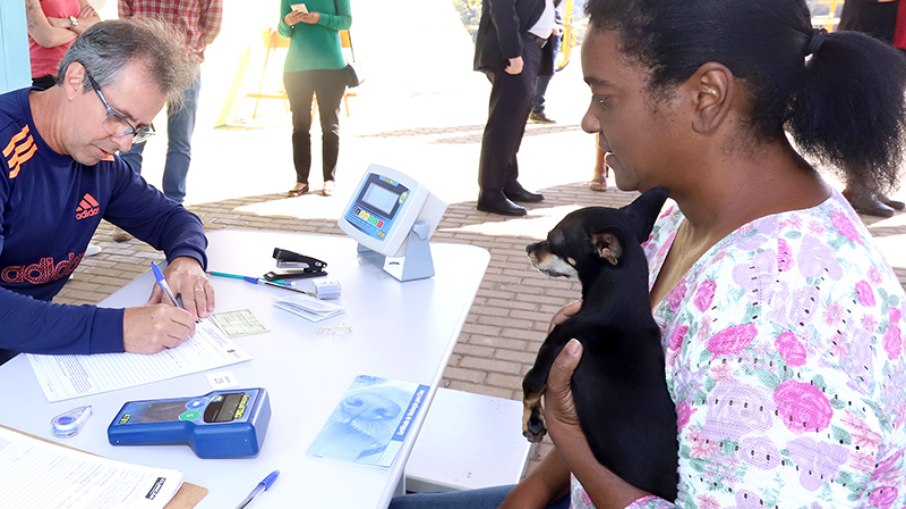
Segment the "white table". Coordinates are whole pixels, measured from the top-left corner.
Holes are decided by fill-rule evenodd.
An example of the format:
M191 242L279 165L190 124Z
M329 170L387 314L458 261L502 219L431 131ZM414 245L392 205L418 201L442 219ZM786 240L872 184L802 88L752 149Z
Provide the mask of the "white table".
M282 247L326 261L330 279L339 280L346 313L315 324L272 306L272 296L286 293L281 289L224 278L211 278L217 293L216 312L248 308L271 329L270 333L237 338L236 342L253 356L253 360L213 371L231 371L242 387L264 387L269 391L273 413L261 451L256 458L212 460L199 460L187 446L110 446L105 430L124 401L197 395L212 391L206 375L201 373L127 389L50 404L45 399L24 354L0 367L0 387L5 388L0 420L2 424L114 459L182 470L186 480L210 489L199 508L234 508L260 480L275 468L282 471L273 488L256 499L255 508L384 508L399 489L405 462L417 435L411 432L397 460L388 470L305 456L307 449L356 375L365 374L426 384L436 388L453 349L489 261L488 252L475 246L432 243L436 274L433 278L402 283L357 257L355 242L346 237L288 233L227 230L209 233L209 270L257 276L274 268L273 247ZM50 431L50 418L66 410L91 403L94 413L79 436L57 440ZM104 300L100 305L118 307L144 304L154 281L149 271ZM427 413L422 411L414 424L416 432Z

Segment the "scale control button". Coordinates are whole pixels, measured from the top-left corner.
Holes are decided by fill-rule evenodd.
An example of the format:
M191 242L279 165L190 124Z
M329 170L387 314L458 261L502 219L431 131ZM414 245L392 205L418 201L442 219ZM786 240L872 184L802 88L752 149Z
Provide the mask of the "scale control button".
M188 410L180 414L179 420L188 421L197 419L200 415L199 411L193 410Z

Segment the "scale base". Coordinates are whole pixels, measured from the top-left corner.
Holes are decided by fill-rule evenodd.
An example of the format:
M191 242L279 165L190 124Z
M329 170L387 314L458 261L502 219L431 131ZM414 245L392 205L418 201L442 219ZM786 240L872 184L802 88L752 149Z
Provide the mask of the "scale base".
M368 262L381 268L387 273L402 282L428 278L433 277L435 273L429 242L427 238L429 229L426 223L417 220L409 234L405 250L401 257L389 257L376 252L359 243L357 249L360 257Z

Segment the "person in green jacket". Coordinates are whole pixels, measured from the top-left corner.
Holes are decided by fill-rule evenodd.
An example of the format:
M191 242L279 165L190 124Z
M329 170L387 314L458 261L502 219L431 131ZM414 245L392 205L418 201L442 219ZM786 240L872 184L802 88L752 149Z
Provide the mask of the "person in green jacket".
M339 115L340 105L346 86L343 71L346 63L342 50L339 32L350 28L352 20L349 0L293 0L281 0L281 18L278 28L280 34L291 39L284 69L284 85L290 104L293 126L292 138L294 167L296 172L296 184L288 193L289 197L299 196L309 191L308 179L311 165L311 140L310 133L313 95L317 96L322 134L322 148L323 194L328 197L334 193L336 169L339 151Z

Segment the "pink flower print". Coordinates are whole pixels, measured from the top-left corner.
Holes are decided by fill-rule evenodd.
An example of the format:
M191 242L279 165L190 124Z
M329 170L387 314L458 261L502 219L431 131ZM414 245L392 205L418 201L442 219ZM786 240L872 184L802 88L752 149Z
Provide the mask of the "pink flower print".
M843 316L844 311L842 306L835 302L832 302L825 308L824 313L824 323L827 325L835 325L839 323Z
M806 277L811 277L826 276L834 280L839 280L843 273L842 268L837 261L835 252L831 247L821 241L810 235L805 235L802 240L799 250L796 256L797 265L801 274Z
M834 211L831 216L832 225L844 236L851 241L858 244L862 244L864 242L850 219L847 215L840 211Z
M810 221L807 228L809 232L815 234L819 236L823 236L825 234L826 230L824 227L823 223L816 221Z
M874 265L869 267L868 274L869 281L876 286L882 282L882 275L880 270Z
M824 443L803 437L791 441L787 445L790 457L797 467L800 473L800 483L806 490L815 491L835 479L841 465L846 462L848 454L845 448L833 443Z
M677 429L682 430L688 423L691 417L698 409L693 409L689 403L685 401L676 406L677 418Z
M681 325L674 328L674 329L670 337L670 341L668 347L669 350L679 350L683 343L685 337L689 329L688 325Z
M728 327L718 332L709 338L706 346L713 354L712 358L716 358L719 355L729 355L738 354L751 343L758 333L757 329L753 323L747 323Z
M778 268L781 273L788 270L793 266L793 256L789 244L782 238L778 240Z
M720 509L721 507L719 501L713 496L709 494L704 494L698 496L696 507L703 509Z
M764 436L752 438L744 438L739 444L739 449L738 453L741 458L752 466L765 470L770 470L780 466L780 454L777 448L770 439Z
M846 425L855 445L861 450L870 452L875 450L880 442L881 437L877 432L873 431L863 419L851 412L846 412L842 418L842 422Z
M686 281L684 276L669 293L666 300L668 301L670 310L675 312L678 309L684 298L686 293Z
M807 357L807 353L805 348L795 335L788 331L781 334L775 341L775 345L781 356L788 366L793 367L803 366L806 362Z
M808 383L798 382L794 380L788 380L777 387L774 393L774 399L779 415L788 429L797 433L809 431L816 432L826 428L829 424L833 411L829 401L820 389Z
M694 299L694 303L699 310L703 312L707 310L712 304L717 284L714 280L707 280L698 287Z
M733 368L728 363L723 362L715 364L712 363L711 368L711 377L716 381L729 380L733 378Z
M856 284L855 291L858 302L863 306L867 307L871 307L875 305L875 300L874 293L869 282L862 280Z
M861 326L864 330L870 334L874 334L878 326L878 322L875 316L870 314L866 314L861 317L860 322Z
M890 509L893 505L898 495L898 489L894 486L884 486L874 489L869 496L869 501L872 505L881 509Z
M675 230L669 234L667 238L659 248L657 251L656 256L657 259L662 259L665 257L668 250L672 245L676 235L676 230Z
M691 457L699 459L707 458L719 448L719 442L704 435L698 431L691 431L689 434L689 441L691 442L690 453Z

